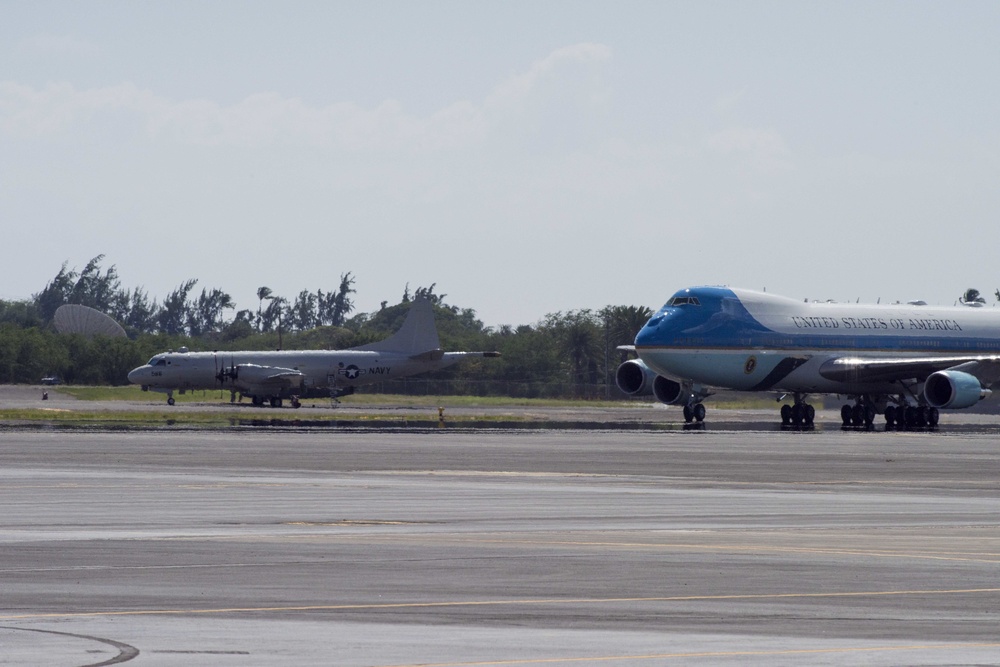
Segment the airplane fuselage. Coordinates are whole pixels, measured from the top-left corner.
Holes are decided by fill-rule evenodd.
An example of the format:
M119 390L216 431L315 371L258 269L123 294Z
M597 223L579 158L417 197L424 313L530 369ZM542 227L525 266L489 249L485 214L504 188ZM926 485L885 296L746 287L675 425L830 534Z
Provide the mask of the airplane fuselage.
M820 371L826 361L847 356L898 357L979 355L1000 354L1000 311L988 308L808 303L765 293L723 288L697 288L679 292L648 321L635 340L636 354L661 375L734 390L830 393L848 393L893 391L897 384L871 381L853 383L828 379ZM684 298L697 299L699 303L683 302ZM678 297L682 302L671 306Z
M388 352L343 350L339 351L186 352L169 352L154 356L147 364L129 373L129 381L153 390L196 390L231 389L249 396L281 397L298 396L302 397L330 395L331 388L341 390L440 369L452 365L461 359L461 353L443 353L436 359L415 359L407 355ZM280 387L275 384L275 376L285 379Z
M635 350L645 377L627 363L619 370L619 385L631 394L650 387L650 372L662 377L657 397L668 403L700 402L709 387L746 391L771 391L798 395L827 393L859 396L882 411L888 397L901 406L914 402L932 407L964 407L989 394L989 386L1000 365L1000 310L988 308L802 302L770 294L739 289L700 287L678 291L647 323L635 338ZM920 393L930 376L936 391L922 399ZM661 384L664 377L677 384Z

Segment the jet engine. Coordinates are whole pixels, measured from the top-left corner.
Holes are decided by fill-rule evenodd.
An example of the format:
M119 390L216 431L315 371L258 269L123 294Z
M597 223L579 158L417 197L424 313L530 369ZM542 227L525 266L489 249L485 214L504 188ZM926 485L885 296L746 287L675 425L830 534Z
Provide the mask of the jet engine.
M636 396L653 394L658 401L669 405L688 404L692 392L679 383L658 375L640 360L634 359L622 363L618 368L615 375L616 384L624 393Z
M620 390L629 395L647 395L653 393L653 383L657 377L656 373L647 367L643 361L636 359L623 362L616 371L615 376L616 383Z
M691 396L690 390L686 391L684 387L679 383L662 376L657 376L653 384L653 393L657 400L665 404L674 405L687 404Z
M983 388L979 380L974 376L964 372L952 370L937 371L930 375L924 383L924 397L931 406L937 408L967 408L990 395L990 390Z

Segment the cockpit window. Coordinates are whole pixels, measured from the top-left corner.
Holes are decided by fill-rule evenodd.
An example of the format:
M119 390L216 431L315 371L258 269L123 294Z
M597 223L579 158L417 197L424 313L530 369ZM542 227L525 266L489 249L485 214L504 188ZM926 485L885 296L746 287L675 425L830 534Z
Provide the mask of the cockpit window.
M166 366L166 359L163 357L154 357L149 360L147 365L152 366Z
M676 306L689 305L700 306L700 302L698 298L693 296L675 296L667 302L666 306Z

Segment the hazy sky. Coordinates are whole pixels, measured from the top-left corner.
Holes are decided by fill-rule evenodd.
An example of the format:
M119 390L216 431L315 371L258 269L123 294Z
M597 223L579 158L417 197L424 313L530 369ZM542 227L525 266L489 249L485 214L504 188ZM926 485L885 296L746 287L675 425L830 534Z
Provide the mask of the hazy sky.
M550 312L625 303L658 307L679 287L723 283L804 298L952 302L969 286L991 295L1000 283L1000 3L994 2L332 2L61 2L0 0L0 298L21 299L41 290L65 262L78 269L102 252L128 287L142 286L158 300L189 277L231 293L240 308L257 308L256 289L263 285L292 300L301 289L336 289L342 272L355 274L358 312L397 302L405 288L435 284L448 303L474 308L487 325L533 323Z

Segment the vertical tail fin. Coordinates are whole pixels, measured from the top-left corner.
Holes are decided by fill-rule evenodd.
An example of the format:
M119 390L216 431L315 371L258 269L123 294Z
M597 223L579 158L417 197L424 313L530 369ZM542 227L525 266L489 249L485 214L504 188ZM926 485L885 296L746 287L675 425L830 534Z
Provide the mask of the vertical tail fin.
M414 355L440 349L440 343L434 320L434 315L431 302L426 299L417 299L412 302L407 316L399 330L390 337L380 341L359 346L352 349L385 352L393 352Z

